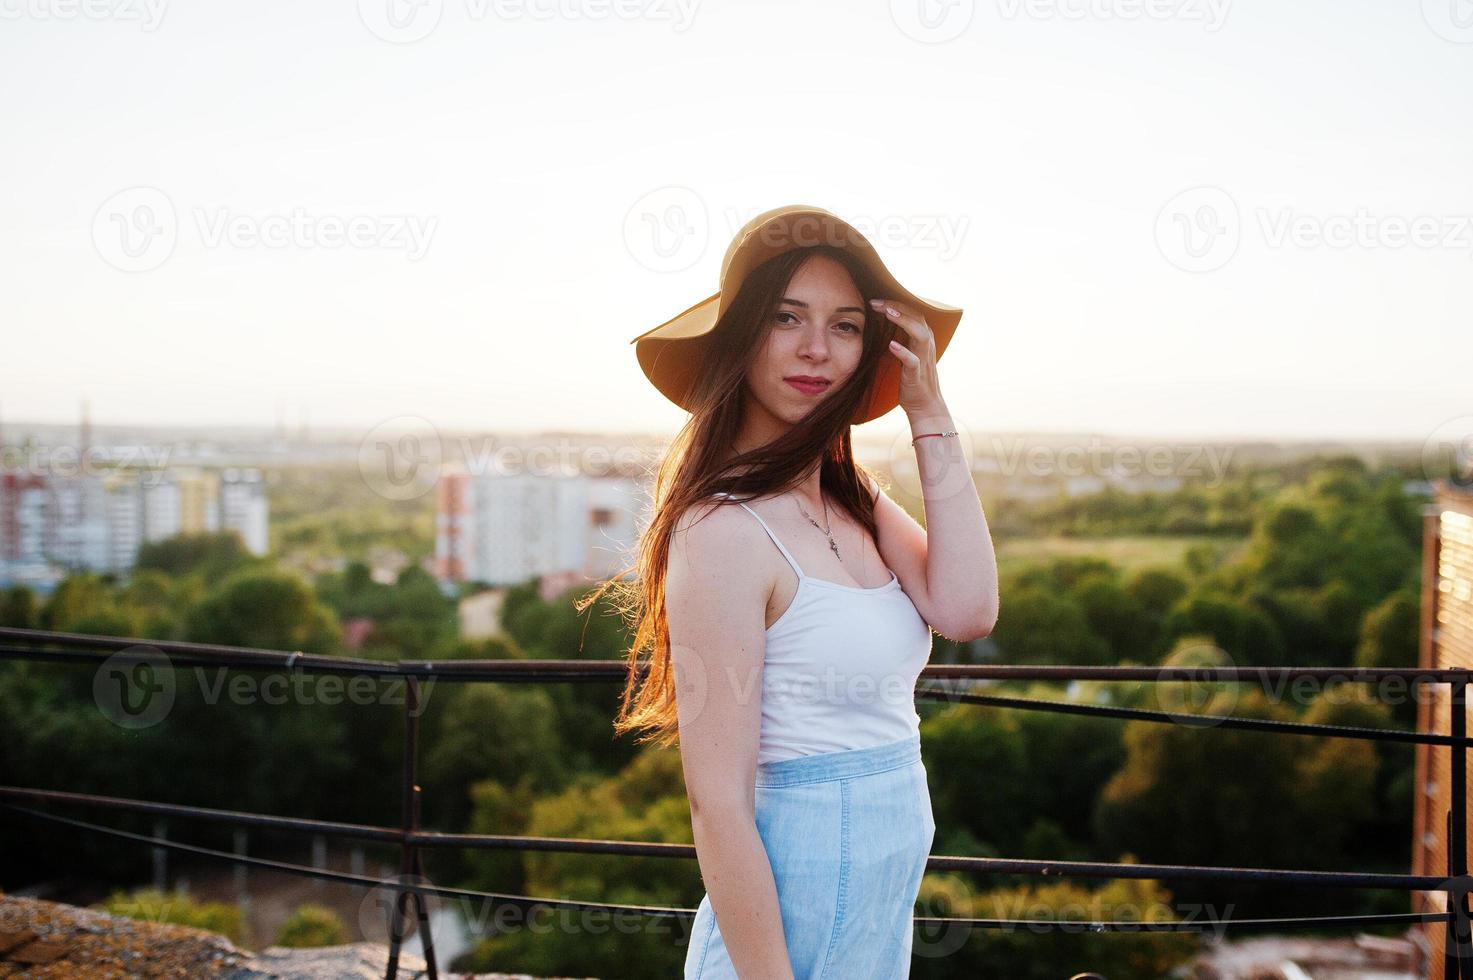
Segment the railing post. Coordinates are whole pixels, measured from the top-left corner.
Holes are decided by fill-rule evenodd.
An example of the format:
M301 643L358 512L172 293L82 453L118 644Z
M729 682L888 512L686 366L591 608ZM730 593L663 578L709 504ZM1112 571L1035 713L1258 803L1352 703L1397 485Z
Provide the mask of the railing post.
M249 865L243 862L236 862L233 871L233 880L238 903L248 918L250 916L252 905L249 887ZM248 831L243 828L238 828L233 831L233 849L235 854L239 856L246 856L248 849Z
M1467 847L1466 748L1461 740L1466 737L1466 679L1450 680L1450 717L1449 732L1457 741L1450 747L1451 805L1447 820L1448 879L1461 879L1468 874ZM1457 885L1450 884L1447 897L1448 918L1445 937L1444 980L1465 980L1469 977L1468 944L1472 939L1465 891L1461 881Z
M405 677L405 729L402 789L401 826L405 836L401 849L400 883L414 876L424 879L423 867L418 848L408 840L408 835L419 828L421 787L417 783L418 704L419 700L418 678L411 675ZM404 933L407 901L415 901L429 980L438 980L437 968L426 902L422 894L401 890L396 893L390 928L390 953L386 971L386 980L396 980L401 941Z
M163 893L168 890L167 859L168 849L155 846L152 850L152 863L153 887ZM164 818L156 818L153 825L154 837L167 840L168 824Z

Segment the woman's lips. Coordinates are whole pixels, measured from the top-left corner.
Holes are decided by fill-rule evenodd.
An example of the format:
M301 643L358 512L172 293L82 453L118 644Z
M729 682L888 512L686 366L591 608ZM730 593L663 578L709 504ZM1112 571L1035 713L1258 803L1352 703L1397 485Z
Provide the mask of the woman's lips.
M790 385L801 392L806 395L815 395L827 389L829 383L815 383L790 379L783 379Z

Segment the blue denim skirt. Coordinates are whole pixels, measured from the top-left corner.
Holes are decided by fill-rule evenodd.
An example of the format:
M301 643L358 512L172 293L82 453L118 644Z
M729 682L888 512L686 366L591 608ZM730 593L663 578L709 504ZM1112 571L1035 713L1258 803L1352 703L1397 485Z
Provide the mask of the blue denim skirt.
M913 910L935 832L925 767L921 759L918 735L903 740L867 748L809 755L757 766L754 817L774 875L786 945L796 980L895 980L909 976L913 934ZM738 980L707 894L698 905L684 964L684 980Z

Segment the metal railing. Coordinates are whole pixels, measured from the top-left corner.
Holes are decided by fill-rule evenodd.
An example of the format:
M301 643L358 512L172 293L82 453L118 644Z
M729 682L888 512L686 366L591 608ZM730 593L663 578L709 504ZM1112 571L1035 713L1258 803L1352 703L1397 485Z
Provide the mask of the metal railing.
M395 978L411 900L414 904L430 979L437 980L438 972L425 895L481 899L529 910L544 908L628 912L651 918L693 919L694 909L602 903L446 888L410 880L423 877L422 850L436 847L598 853L695 859L693 845L506 835L437 833L420 829L421 789L417 781L419 683L423 680L518 683L624 681L624 661L550 660L381 661L196 643L0 628L0 658L86 666L110 660L154 662L162 655L170 668L193 666L348 675L402 680L406 686L400 824L394 827L306 819L26 787L0 786L0 806L11 812L171 850L315 878L392 891L387 978ZM1451 749L1451 806L1447 815L1448 865L1446 876L1179 865L942 856L929 856L926 869L1057 877L1207 880L1445 892L1448 912L1187 921L994 919L969 917L914 917L918 927L958 924L983 928L1082 929L1090 931L1191 932L1240 926L1305 927L1446 923L1442 980L1473 980L1467 859L1466 780L1467 762L1466 703L1469 669L1281 667L1099 667L936 664L922 669L922 679L1186 682L1280 682L1303 678L1363 684L1399 678L1410 685L1449 684L1450 734L1352 727L988 695L918 685L917 699L1181 724L1185 718L1203 726L1443 746ZM400 878L390 885L370 877L231 853L124 831L3 801L18 800L67 804L400 845Z

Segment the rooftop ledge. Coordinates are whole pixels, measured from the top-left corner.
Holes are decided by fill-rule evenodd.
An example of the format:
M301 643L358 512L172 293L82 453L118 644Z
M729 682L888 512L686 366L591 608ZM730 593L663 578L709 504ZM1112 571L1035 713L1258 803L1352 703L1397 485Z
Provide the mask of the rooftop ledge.
M172 924L146 922L44 900L0 894L0 978L18 977L72 980L101 976L209 978L219 980L378 980L387 975L388 947L371 942L307 949L270 947L258 954L237 948L226 937L204 930ZM427 965L422 958L401 951L397 976L406 980L427 977ZM537 980L525 974L468 974L442 970L440 975L458 980Z

